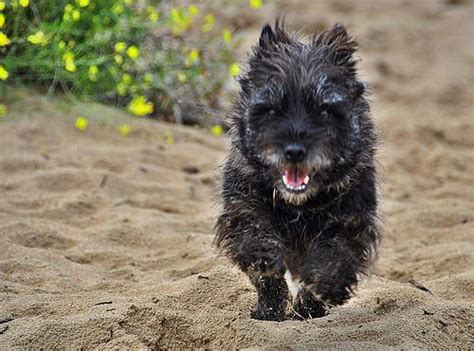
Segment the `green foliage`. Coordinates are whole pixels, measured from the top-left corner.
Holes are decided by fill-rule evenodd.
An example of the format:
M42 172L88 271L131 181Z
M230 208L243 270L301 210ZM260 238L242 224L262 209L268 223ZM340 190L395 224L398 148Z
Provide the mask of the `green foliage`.
M50 93L59 87L71 96L109 102L125 107L132 113L139 116L154 114L159 115L171 113L176 102L184 100L200 103L213 104L219 91L230 74L237 75L238 71L232 51L232 32L227 28L219 28L211 10L204 5L172 8L166 1L100 0L12 0L0 2L0 87L11 81L47 86Z

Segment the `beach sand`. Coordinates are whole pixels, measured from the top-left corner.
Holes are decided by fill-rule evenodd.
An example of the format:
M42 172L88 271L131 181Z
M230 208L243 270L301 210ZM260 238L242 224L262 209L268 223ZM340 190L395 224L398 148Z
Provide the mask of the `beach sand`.
M271 6L264 12L241 10L234 21L245 21L243 53L257 38L259 25L283 11L291 27L308 32L324 28L337 20L345 22L361 43L361 76L371 84L374 117L381 134L379 156L385 233L378 260L371 274L360 284L355 297L323 318L305 321L265 322L250 319L249 314L257 297L246 277L217 254L212 245L216 209L217 168L227 148L226 138L215 136L205 130L125 117L121 112L96 105L70 107L62 98L48 99L21 89L16 94L18 98L10 107L11 114L0 123L0 349L93 349L244 348L265 347L269 348L369 350L394 347L402 349L473 349L474 309L474 57L473 1L453 1L359 1L354 4L342 1L324 2L301 1ZM83 132L74 128L73 119L85 109L91 125ZM114 128L123 121L132 125L132 134L122 138ZM174 136L174 144L165 143L170 134Z

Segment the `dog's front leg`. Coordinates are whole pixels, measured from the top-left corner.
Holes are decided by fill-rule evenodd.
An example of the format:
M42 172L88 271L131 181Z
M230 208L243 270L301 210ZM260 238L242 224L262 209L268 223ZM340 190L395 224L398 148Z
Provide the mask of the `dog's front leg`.
M325 234L317 241L313 245L303 267L301 267L301 277L306 289L313 294L313 296L327 305L332 306L340 305L344 303L349 299L361 273L366 273L367 268L372 258L373 251L377 242L377 232L372 226L359 223L358 225L354 226L339 225L327 230Z
M284 279L280 276L275 277L260 275L249 275L250 280L257 290L258 298L257 306L253 311L251 315L254 319L265 320L280 321L285 320L289 293L287 285Z
M285 313L288 300L288 288L283 277L286 269L284 263L284 248L276 233L261 208L250 208L249 201L239 201L235 200L226 205L217 222L217 228L216 244L239 268L249 276L250 280L257 290L258 296L258 305L252 315L255 319L274 320L281 320L285 319Z
M253 202L245 199L240 199L235 197L232 202L227 203L218 219L216 226L216 237L215 242L218 248L236 264L238 265L241 270L250 275L277 276L283 276L285 272L284 259L284 248L278 235L272 225L268 214L257 204L253 207Z

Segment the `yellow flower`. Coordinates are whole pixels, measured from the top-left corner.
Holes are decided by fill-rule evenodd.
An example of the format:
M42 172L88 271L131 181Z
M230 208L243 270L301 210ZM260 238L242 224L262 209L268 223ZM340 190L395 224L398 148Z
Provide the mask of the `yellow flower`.
M86 129L89 123L87 119L81 116L77 118L75 122L75 127L80 130L83 131Z
M144 116L149 114L153 112L154 107L152 102L147 101L145 96L136 96L138 97L134 97L128 106L128 110L133 114L137 116Z
M229 44L232 40L232 32L227 28L225 28L222 33L223 39L225 43Z
M159 18L159 12L152 6L147 6L146 10L148 14L148 19L152 22L157 22Z
M191 50L187 57L185 61L185 65L188 67L192 65L198 61L199 59L199 51L195 49L194 49L192 50Z
M262 0L249 0L249 6L253 9L257 9L261 8L263 4L262 5Z
M67 71L71 72L75 72L77 69L77 67L74 61L66 61L65 63L65 67Z
M198 7L192 4L188 6L188 13L192 16L196 16L198 15L200 11Z
M159 12L155 11L155 12L149 14L149 17L148 17L151 22L157 22L159 19Z
M139 57L140 53L139 49L135 46L130 46L127 50L127 54L132 60L136 60Z
M187 79L187 77L185 73L183 72L178 72L177 76L179 81L182 83L186 83Z
M81 13L80 10L76 9L75 8L72 12L72 19L77 22L78 21L79 21L81 17Z
M0 27L1 29L4 25L5 21L5 17L1 12L0 15Z
M173 23L177 23L181 21L183 16L180 10L181 9L173 8L170 11L170 16L171 20Z
M169 131L166 131L165 134L165 142L170 145L175 143L175 139L173 134Z
M5 105L4 104L0 104L0 117L6 115L7 111L7 109Z
M58 44L58 48L62 50L65 49L66 45L66 44L65 42L61 40Z
M73 11L74 7L73 5L69 4L67 4L64 9L64 12L69 14L70 13Z
M211 129L211 133L216 136L221 136L223 133L223 129L221 125L213 125Z
M28 7L29 3L29 0L19 0L19 4L20 6L25 8Z
M0 1L0 11L4 10L6 5L5 6L5 2L4 1Z
M5 46L9 44L10 44L11 41L10 40L4 33L0 31L0 47Z
M114 59L117 64L117 65L121 65L123 62L123 57L120 55L116 55L115 54Z
M170 17L172 24L172 31L174 35L180 34L185 31L188 30L191 26L191 18L185 14L182 8L176 9L178 8L172 8L170 12Z
M46 46L48 44L48 40L43 31L39 31L34 34L27 37L28 41L33 44L36 45Z
M0 65L0 80L4 80L8 79L9 75L8 71L7 71L3 65Z
M122 75L122 82L127 85L128 85L132 82L132 78L130 74L126 73Z
M75 72L77 69L76 65L74 61L74 54L71 52L66 52L63 56L63 60L65 65L65 69L70 72Z
M239 75L241 70L240 69L239 65L235 63L234 63L229 66L229 73L234 77Z
M90 0L77 0L78 5L81 7L86 7L90 4Z
M145 73L147 74L144 74L143 79L144 81L147 85L151 85L153 82L153 74L149 73Z
M118 53L124 52L126 50L127 46L125 42L117 42L114 47L115 51Z
M202 29L203 32L210 32L212 29L216 21L214 15L210 14L209 14L204 17L204 22L201 29Z
M124 8L121 4L118 3L116 4L112 7L112 12L116 15L120 15L122 12L123 14Z
M62 59L63 57L63 61L75 60L74 59L74 54L71 52L67 52L63 55Z
M88 72L88 76L89 78L92 82L96 82L98 78L99 70L97 66L95 65L91 65L89 68Z
M119 134L124 137L128 135L129 134L131 130L131 126L127 124L122 124L120 125L119 125L117 129L118 129Z
M123 83L119 83L117 86L117 93L121 96L125 96L127 93L127 86Z

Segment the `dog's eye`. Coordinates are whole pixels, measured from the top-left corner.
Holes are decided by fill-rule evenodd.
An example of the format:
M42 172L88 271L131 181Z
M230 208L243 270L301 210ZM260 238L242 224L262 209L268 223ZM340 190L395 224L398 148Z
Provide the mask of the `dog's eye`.
M263 104L258 104L260 105L255 105L252 109L252 114L258 116L265 116L272 117L276 116L277 112L276 109L271 106Z
M322 104L320 107L320 115L322 118L337 117L341 117L345 116L347 112L346 110L347 106L344 104Z
M274 117L276 114L276 110L274 109L269 109L266 114L270 117Z
M329 118L329 112L326 110L322 110L320 113L320 117L325 119L328 118Z
M329 118L330 112L330 110L329 112L331 106L328 104L324 104L320 106L320 112L319 114L321 118Z

